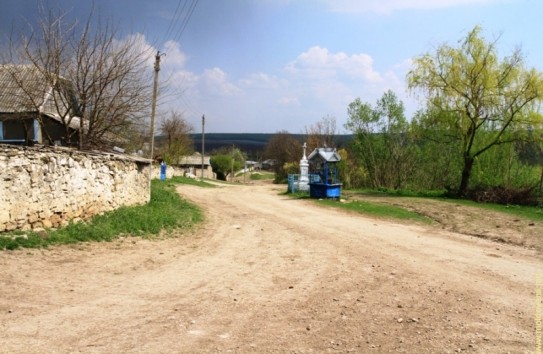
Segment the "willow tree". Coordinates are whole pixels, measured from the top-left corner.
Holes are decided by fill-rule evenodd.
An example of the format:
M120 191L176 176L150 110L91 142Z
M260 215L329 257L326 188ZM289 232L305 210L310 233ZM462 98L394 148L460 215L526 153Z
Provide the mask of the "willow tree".
M462 156L463 166L458 191L458 195L464 195L468 189L469 181L474 163L478 157L499 144L511 143L524 138L529 127L540 123L531 121L530 117L541 117L529 113L536 110L543 97L543 75L534 69L526 69L520 49L515 50L511 55L500 59L497 52L497 40L489 42L482 36L480 27L476 27L455 47L446 44L440 45L434 53L428 53L414 59L413 68L407 75L408 83L410 90L421 93L426 97L429 110L440 113L433 117L431 124L438 130L443 131L458 141Z

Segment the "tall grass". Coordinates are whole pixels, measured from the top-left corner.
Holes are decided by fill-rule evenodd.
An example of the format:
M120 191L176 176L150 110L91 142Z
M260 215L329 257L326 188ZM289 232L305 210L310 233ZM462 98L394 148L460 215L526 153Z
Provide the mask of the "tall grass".
M158 234L161 230L188 229L203 219L201 211L195 206L182 199L175 191L175 185L181 183L189 183L188 179L176 178L167 181L153 180L151 186L151 197L150 202L144 205L129 207L125 207L93 217L90 221L69 224L68 226L54 230L47 230L41 233L29 232L18 232L11 234L0 235L0 249L16 249L20 247L31 248L45 247L56 244L69 244L87 241L110 241L121 236L130 236L151 237ZM199 182L200 185L205 185L205 182Z

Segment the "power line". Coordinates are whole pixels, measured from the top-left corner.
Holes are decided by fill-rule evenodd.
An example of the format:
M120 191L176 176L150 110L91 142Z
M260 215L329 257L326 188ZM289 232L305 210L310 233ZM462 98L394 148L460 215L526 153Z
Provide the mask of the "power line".
M179 0L174 13L170 21L167 29L163 37L163 43L170 38L170 39L176 42L180 42L182 36L198 4L198 0ZM179 87L179 83L173 87L173 92L162 96L162 103L168 104L179 98L181 98L184 102L186 107L194 114L197 114L193 107L184 96L183 90Z
M175 41L180 41L182 35L186 27L190 21L190 19L197 5L199 0L192 0L192 2L187 12L185 17L182 22L180 29L177 36L175 37Z
M184 1L180 0L179 1L173 16L170 20L170 22L168 26L168 28L163 38L163 42L167 40L167 39L171 34L174 27L174 25L180 18L181 14L182 14L184 9L187 4L187 2L185 1L182 8L181 8L181 3ZM181 9L181 11L180 12L180 7Z
M199 0L179 0L176 9L172 18L171 19L165 34L163 38L163 42L167 40L171 37L172 40L179 42L192 16L197 5Z

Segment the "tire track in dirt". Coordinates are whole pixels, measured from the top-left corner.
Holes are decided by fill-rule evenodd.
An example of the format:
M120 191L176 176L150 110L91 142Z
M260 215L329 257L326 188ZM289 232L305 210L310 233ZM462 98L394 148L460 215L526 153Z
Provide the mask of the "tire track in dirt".
M167 353L235 352L252 353L364 352L446 353L461 350L467 352L531 352L535 346L533 327L534 313L534 274L541 271L541 263L536 253L526 249L457 234L427 226L397 224L319 207L306 200L295 200L279 194L280 188L268 185L233 185L209 189L183 185L178 188L179 194L204 208L205 222L190 234L156 241L129 238L111 243L55 247L50 250L6 252L0 256L0 329L4 334L0 340L0 352Z

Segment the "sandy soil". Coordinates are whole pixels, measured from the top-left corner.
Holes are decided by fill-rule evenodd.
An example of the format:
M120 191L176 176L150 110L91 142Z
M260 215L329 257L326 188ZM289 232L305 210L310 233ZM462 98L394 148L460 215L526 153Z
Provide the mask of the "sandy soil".
M542 274L541 252L536 249L471 236L434 226L397 224L319 207L307 200L294 200L278 194L284 188L269 185L223 186L212 189L180 185L178 193L205 209L206 220L202 226L192 232L158 240L127 238L109 243L53 247L46 250L21 250L0 252L0 353L298 353L533 353L535 349L535 274Z

